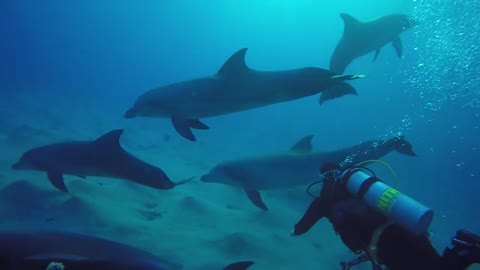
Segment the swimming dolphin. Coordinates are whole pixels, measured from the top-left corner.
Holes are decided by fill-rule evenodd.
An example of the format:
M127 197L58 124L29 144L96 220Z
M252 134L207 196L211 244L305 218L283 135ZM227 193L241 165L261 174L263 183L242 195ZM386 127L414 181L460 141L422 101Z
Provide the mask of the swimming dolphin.
M125 113L124 118L145 117L163 117L170 118L174 127L179 134L192 141L197 140L190 129L208 129L209 127L203 123L199 119L257 108L277 103L290 101L321 93L320 103L349 94L356 94L355 88L343 81L361 78L364 75L339 75L324 69L311 67L279 71L260 71L249 68L244 60L247 49L243 48L235 53L227 60L216 74L187 81L175 83L150 90L138 97L133 107Z
M376 60L383 46L391 42L398 56L402 57L402 45L399 35L404 31L417 25L417 23L410 16L399 14L394 14L385 16L368 21L362 22L347 14L339 14L344 22L344 31L342 36L334 51L330 61L330 71L340 74L343 74L348 65L355 59L368 53L375 51L374 61Z
M281 153L277 155L256 157L220 163L209 172L201 177L201 182L207 182L220 183L243 188L247 195L254 205L263 210L268 210L260 195L259 191L281 188L285 188L309 184L315 181L319 175L319 170L322 165L326 163L337 163L346 166L350 164L356 164L362 161L380 158L394 150L409 156L416 156L410 143L401 136L388 140L373 140L364 142L352 147L330 152L312 152L312 146L311 141L314 136L310 135L300 140L293 146L289 152Z
M24 153L18 162L11 166L13 170L28 170L43 171L47 173L48 178L54 187L64 192L68 192L67 188L64 183L63 174L67 174L81 177L94 176L118 178L124 179L157 189L170 189L177 185L185 183L187 180L176 183L172 182L166 174L159 168L149 164L139 159L125 151L120 145L119 140L123 130L119 129L107 133L93 141L77 141L52 144L32 149Z
M160 258L148 252L121 243L84 234L70 232L54 231L1 231L0 236L0 269L5 270L59 269L72 270L173 270L182 269L181 265L172 261ZM245 270L254 263L250 261L242 261L223 267L213 268L209 270ZM61 266L58 268L48 267L54 264Z

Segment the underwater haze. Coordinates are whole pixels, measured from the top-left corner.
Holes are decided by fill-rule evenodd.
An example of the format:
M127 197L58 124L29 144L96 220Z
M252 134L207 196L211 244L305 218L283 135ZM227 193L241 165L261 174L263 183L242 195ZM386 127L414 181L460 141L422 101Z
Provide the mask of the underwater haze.
M480 78L480 23L474 11L480 10L480 2L473 0L384 0L316 1L312 0L218 1L169 0L163 1L46 1L9 0L0 2L0 148L0 213L3 227L47 228L82 232L123 242L177 262L189 270L208 263L226 264L240 260L254 260L253 269L339 269L338 263L354 257L335 234L327 220L323 220L307 234L293 238L290 231L311 201L303 186L261 192L270 211L262 211L252 205L241 188L202 182L197 179L223 161L286 152L301 138L312 134L314 151L332 151L366 141L404 135L419 157L410 157L393 152L382 158L395 169L399 182L398 189L433 209L432 242L441 252L459 227L480 233L479 205L480 201ZM418 21L419 25L402 33L403 55L400 59L391 44L385 45L374 62L374 52L353 60L344 74L366 74L365 78L349 82L359 95L347 95L320 105L318 95L259 108L202 119L210 130L194 130L197 142L188 141L177 133L169 118L145 118L125 119L124 114L141 94L153 88L172 83L215 74L229 57L241 48L248 48L245 59L247 66L257 70L283 70L304 67L329 68L330 58L343 33L342 13L347 13L362 21L394 13L408 14ZM120 144L128 152L161 169L174 181L195 177L192 181L170 190L158 190L114 178L63 176L70 193L63 193L51 185L45 173L12 170L11 166L29 149L56 142L93 140L114 129L124 129ZM384 167L373 165L373 169L388 183L393 178Z

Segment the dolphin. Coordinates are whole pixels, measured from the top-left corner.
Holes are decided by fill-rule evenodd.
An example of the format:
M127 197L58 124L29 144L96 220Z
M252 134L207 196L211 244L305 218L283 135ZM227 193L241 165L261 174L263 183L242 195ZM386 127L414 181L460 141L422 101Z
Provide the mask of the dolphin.
M133 107L125 113L124 118L145 117L161 117L170 118L174 127L179 134L189 140L196 141L191 129L208 129L210 128L199 120L202 118L212 117L261 107L277 103L290 101L321 93L320 103L349 94L357 94L356 90L344 81L365 77L362 75L338 75L325 69L310 67L278 71L259 71L248 67L245 62L245 55L248 48L243 48L232 55L223 65L217 73L209 76L171 84L152 89L139 96Z
M78 141L59 143L43 146L29 150L23 154L18 162L11 166L13 170L28 170L43 171L47 173L48 178L53 186L64 192L68 192L67 188L64 183L63 174L67 174L85 178L89 176L111 177L129 180L133 182L157 189L171 189L177 185L182 184L190 180L189 179L175 183L171 181L164 171L159 168L149 164L126 152L120 145L119 140L123 130L119 129L109 132L93 141Z
M351 16L344 13L340 15L344 22L344 32L331 57L330 62L330 71L340 74L343 74L348 65L355 59L371 52L375 51L374 61L376 60L383 46L391 42L399 58L402 57L402 44L399 35L406 30L414 27L418 24L414 19L406 15L400 14L394 14L381 17L368 21L362 22Z
M202 176L200 181L204 182L219 183L243 188L251 202L257 207L263 210L268 210L268 208L262 199L259 191L292 187L309 184L315 181L319 175L319 170L322 165L328 163L338 163L344 166L353 165L365 160L378 159L384 156L393 150L409 156L416 156L411 144L404 139L404 136L400 136L387 140L375 140L367 141L351 147L329 152L312 152L312 145L311 141L314 135L310 135L303 138L299 141L287 152L269 156L262 156L224 162L216 166L208 173Z
M8 231L2 230L0 234L0 269L5 270L57 269L74 270L171 270L183 269L181 265L170 260L161 258L143 250L126 245L122 243L85 234L63 231L48 231L44 230L34 231ZM209 268L211 270L244 270L252 265L253 261L240 261L225 267ZM53 265L60 266L54 269Z

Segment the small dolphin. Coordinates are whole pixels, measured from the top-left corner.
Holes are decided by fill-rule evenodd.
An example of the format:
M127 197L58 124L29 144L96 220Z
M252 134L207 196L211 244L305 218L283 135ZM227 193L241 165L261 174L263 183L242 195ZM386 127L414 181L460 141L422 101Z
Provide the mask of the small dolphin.
M402 58L402 45L399 35L404 31L417 25L417 23L410 16L399 14L394 14L385 16L368 21L362 22L347 14L339 14L344 22L344 30L343 35L336 47L330 61L330 71L340 74L343 74L348 65L355 59L368 53L375 51L374 61L376 60L383 46L391 42L398 56Z
M182 266L174 262L160 258L150 253L121 243L84 234L70 232L54 231L1 231L0 236L0 270L29 270L36 269L43 270L54 264L61 267L50 269L81 270L181 270ZM209 270L245 270L254 263L250 261L242 261L223 267L213 268Z
M343 81L356 79L364 77L363 75L339 75L324 69L311 67L279 71L260 71L249 68L244 60L247 49L243 48L230 57L216 74L187 81L175 83L150 90L138 97L133 107L125 113L124 118L145 117L165 117L170 118L174 127L179 134L192 141L197 141L190 129L208 129L209 127L203 123L199 119L257 108L277 103L290 101L321 93L320 103L349 94L356 94L355 88Z
M306 185L315 181L319 175L319 168L326 163L337 163L346 166L350 164L356 164L361 161L380 158L394 150L409 156L416 156L410 143L401 136L388 140L376 140L368 141L352 147L330 152L321 152L313 153L311 141L314 136L310 135L300 140L291 148L290 152L282 153L277 155L238 160L222 163L213 168L208 174L202 176L200 180L204 182L220 183L243 188L247 195L254 205L263 210L268 210L260 195L259 190L266 190Z
M123 130L114 130L100 137L93 141L78 141L52 144L32 149L24 153L18 162L11 167L15 170L31 170L47 172L48 178L54 187L64 192L68 192L67 188L64 183L63 174L67 174L85 178L88 176L94 176L118 178L129 180L137 183L157 189L170 189L177 185L182 184L189 180L182 181L177 183L172 182L162 170L139 159L125 151L120 145L119 140Z

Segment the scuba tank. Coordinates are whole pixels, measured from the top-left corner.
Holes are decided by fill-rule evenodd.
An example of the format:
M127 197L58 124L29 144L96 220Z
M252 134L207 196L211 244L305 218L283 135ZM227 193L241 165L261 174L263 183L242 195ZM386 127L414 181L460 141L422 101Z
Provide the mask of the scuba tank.
M415 235L423 235L428 234L428 230L433 218L433 210L384 183L379 179L373 175L369 174L369 170L363 167L353 167L345 170L340 173L337 179L343 184L349 192L363 201L369 206L379 211L392 221L400 225Z

